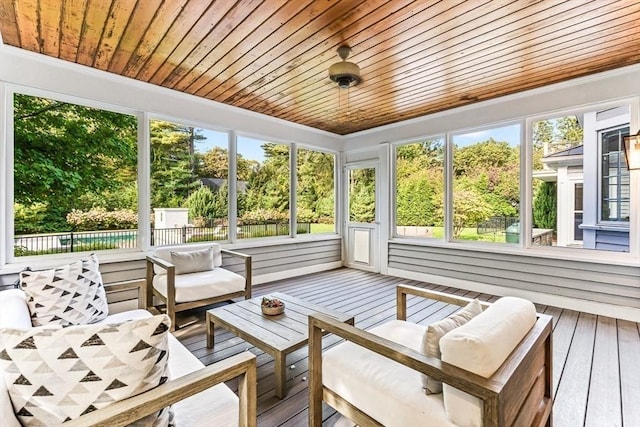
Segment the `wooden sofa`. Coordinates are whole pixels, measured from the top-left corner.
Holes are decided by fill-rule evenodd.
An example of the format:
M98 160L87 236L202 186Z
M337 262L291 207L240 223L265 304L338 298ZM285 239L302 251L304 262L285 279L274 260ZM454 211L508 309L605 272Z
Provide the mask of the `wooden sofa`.
M397 320L374 328L369 332L333 320L318 313L309 317L309 425L315 427L322 426L322 405L323 401L359 425L390 425L451 426L459 425L504 426L550 426L552 421L552 350L551 317L531 312L532 327L525 327L522 338L512 351L506 350L506 358L492 375L485 377L424 354L420 338L414 336L426 331L426 327L407 322L407 294L462 306L470 303L470 299L400 284L397 289ZM423 374L444 383L442 393L427 395L419 382ZM471 411L459 411L458 416L470 418L468 412L476 419L458 424L452 421L447 411L451 411L453 406L448 398L467 406ZM323 331L333 333L347 340L323 353L321 339ZM363 399L377 395L377 401L367 403L369 413L361 408ZM322 373L329 368L336 380L328 381ZM492 315L485 309L490 304L482 303L485 311L467 324L484 315ZM389 416L394 410L397 415ZM337 368L341 375L335 375Z
M155 388L64 423L65 426L126 426L169 405L172 405L176 423L180 425L200 426L217 425L248 427L256 426L256 407L257 403L256 390L256 363L255 356L248 352L241 353L206 367L177 340L173 335L169 334L168 368L170 380ZM0 327L23 329L31 328L31 319L24 293L17 288L0 292ZM1 370L0 372L0 424L4 427L20 426L12 405ZM152 316L147 310L137 309L110 315L100 323L115 323ZM125 284L117 285L118 289L140 288L140 296L144 295L145 281L133 281ZM223 382L238 378L238 394L235 393ZM144 299L140 298L140 305L144 304Z

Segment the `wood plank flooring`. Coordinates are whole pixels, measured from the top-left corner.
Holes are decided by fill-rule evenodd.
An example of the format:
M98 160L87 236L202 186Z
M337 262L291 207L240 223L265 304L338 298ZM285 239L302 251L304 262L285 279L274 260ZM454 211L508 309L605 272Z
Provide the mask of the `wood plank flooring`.
M595 427L640 426L640 324L616 319L547 306L537 305L537 311L552 315L554 320L553 367L555 399L553 413L555 427L591 426ZM495 296L349 269L333 270L256 286L253 293L255 297L279 291L333 309L354 314L356 326L366 329L395 318L395 285L403 283L491 301L496 300ZM221 329L215 329L215 353L206 348L206 328L204 322L204 311L189 314L182 322L192 322L175 333L179 340L206 365L244 351L250 351L257 356L258 370L258 425L266 427L281 426L306 426L308 400L306 379L308 363L307 346L290 354L287 360L287 396L281 401L274 396L274 362L271 357L232 334ZM457 307L416 298L408 298L408 320L425 325L455 312ZM351 424L330 408L324 406L325 426L346 426ZM334 345L340 340L330 335L322 340L325 349Z

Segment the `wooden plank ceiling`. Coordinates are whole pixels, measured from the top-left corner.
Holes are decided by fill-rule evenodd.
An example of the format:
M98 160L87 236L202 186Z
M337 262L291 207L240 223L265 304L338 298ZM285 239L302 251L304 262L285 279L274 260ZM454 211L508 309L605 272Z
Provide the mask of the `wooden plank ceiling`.
M0 0L0 32L5 44L40 53L339 134L347 134L544 85L640 62L640 1L626 0L528 0L441 0L289 0ZM344 43L354 50L349 60L361 66L362 82L353 88L340 90L328 77L328 67L339 60L335 50Z

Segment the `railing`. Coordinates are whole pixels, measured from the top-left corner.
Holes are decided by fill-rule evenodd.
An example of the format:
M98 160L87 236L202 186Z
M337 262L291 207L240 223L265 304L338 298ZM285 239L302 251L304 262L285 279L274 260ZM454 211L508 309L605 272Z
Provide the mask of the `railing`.
M87 251L123 248L133 248L137 247L137 230L111 230L105 231L68 232L47 234L25 235L15 236L14 243L14 252L15 256L50 254Z
M518 217L495 216L484 222L477 224L477 234L485 234L503 232L510 226L515 223L519 221Z
M20 256L53 254L111 249L134 248L138 247L136 229L124 230L92 231L25 235L19 235L14 237L14 256ZM228 240L228 226L220 225L211 227L200 227L186 226L173 228L151 229L151 245L156 246L202 242ZM237 238L250 238L274 236L285 236L289 234L289 223L279 223L277 224L260 224L242 225L237 228ZM311 233L311 223L298 223L297 228L297 234Z

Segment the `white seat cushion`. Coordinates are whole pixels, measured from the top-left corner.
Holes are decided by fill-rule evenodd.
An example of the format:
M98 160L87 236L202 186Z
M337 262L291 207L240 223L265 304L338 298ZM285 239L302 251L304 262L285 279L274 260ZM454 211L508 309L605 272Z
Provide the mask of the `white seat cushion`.
M454 425L446 419L441 393L426 395L422 388L422 374L350 342L344 342L323 353L323 384L377 421L388 427L430 427L445 427ZM422 338L427 327L407 322L395 320L371 329L369 332L406 346L421 353Z
M245 287L245 278L238 274L222 268L217 268L208 271L179 275L175 275L175 284L176 292L175 299L176 303L196 301L204 299L211 298L230 293L243 291ZM154 276L153 281L153 287L165 297L167 294L167 274L159 274Z

